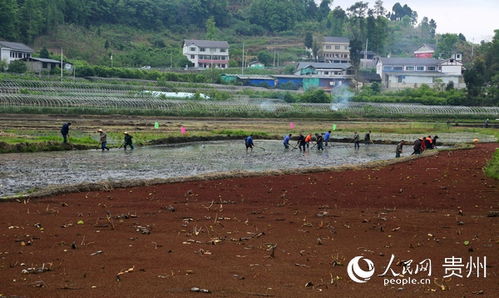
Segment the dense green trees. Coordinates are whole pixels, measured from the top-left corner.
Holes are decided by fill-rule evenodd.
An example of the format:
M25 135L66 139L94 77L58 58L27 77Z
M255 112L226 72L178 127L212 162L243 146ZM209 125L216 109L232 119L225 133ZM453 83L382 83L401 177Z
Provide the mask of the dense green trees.
M468 92L468 100L474 104L492 105L499 106L499 30L495 30L495 35L492 41L493 42L483 43L476 50L476 57L469 67L465 70L464 77Z
M30 42L35 37L52 29L58 24L69 23L85 26L107 24L123 24L144 29L150 29L155 30L168 27L184 30L189 27L203 28L208 18L213 17L218 26L228 26L231 19L227 6L227 0L88 0L84 1L76 0L1 0L0 5L0 38Z
M364 46L369 39L369 49L381 54L392 53L407 53L423 43L435 43L436 22L425 17L419 26L414 27L418 13L406 5L395 4L390 12L383 8L383 0L376 0L371 9L367 2L359 1L344 10L339 7L332 9L333 0L316 1L312 0L85 0L1 0L0 5L0 38L31 43L34 38L55 29L60 24L72 24L87 27L109 24L116 25L126 25L144 30L156 31L165 30L178 34L205 31L207 39L222 38L227 39L227 34L251 35L274 34L280 32L304 35L309 32L307 45L311 47L310 34L326 36L345 36L360 41ZM104 41L106 51L120 45Z
M16 40L18 37L18 32L16 28L18 21L17 17L18 13L18 6L16 0L2 0L0 3L0 35L6 39L12 40Z

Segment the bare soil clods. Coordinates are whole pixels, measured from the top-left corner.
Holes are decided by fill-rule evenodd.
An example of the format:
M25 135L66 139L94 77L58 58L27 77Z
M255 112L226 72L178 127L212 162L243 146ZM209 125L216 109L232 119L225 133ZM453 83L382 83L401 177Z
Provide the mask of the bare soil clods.
M0 203L0 294L39 297L113 297L134 296L151 297L212 295L218 297L312 297L318 296L353 297L413 297L430 296L467 297L479 294L483 297L492 297L498 293L499 223L497 217L487 215L499 210L499 182L485 177L482 168L498 144L481 144L474 149L442 152L437 155L379 168L280 176L222 179L119 189L106 192L72 193L40 199ZM432 260L433 274L429 285L383 285L383 278L376 276L383 272L392 254L396 255L393 270L401 272L400 261L413 259L415 263L428 258ZM454 256L463 258L487 256L487 278L469 277L444 279L443 259ZM346 266L353 257L362 255L376 263L376 274L365 284L354 283L347 275Z

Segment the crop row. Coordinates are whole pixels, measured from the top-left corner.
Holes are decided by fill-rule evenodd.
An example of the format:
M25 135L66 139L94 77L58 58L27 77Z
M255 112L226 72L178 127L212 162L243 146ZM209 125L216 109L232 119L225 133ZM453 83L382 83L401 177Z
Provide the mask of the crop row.
M413 104L354 103L342 104L298 104L278 103L267 101L255 102L231 101L215 102L184 100L167 100L154 98L126 97L109 95L105 97L101 96L86 96L82 95L62 96L27 94L0 94L0 106L21 106L69 108L74 107L88 107L100 109L132 109L158 111L197 111L201 112L246 113L264 112L274 114L279 114L292 112L308 114L312 113L333 113L337 112L361 115L457 115L485 115L499 116L499 107L474 107L452 106L432 106Z

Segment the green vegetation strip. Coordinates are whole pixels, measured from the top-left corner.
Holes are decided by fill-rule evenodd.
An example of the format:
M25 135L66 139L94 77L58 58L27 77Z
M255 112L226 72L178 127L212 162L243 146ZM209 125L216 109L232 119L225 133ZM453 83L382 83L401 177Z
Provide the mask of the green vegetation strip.
M487 165L484 170L486 175L490 177L495 179L499 179L499 149L496 149L492 158Z

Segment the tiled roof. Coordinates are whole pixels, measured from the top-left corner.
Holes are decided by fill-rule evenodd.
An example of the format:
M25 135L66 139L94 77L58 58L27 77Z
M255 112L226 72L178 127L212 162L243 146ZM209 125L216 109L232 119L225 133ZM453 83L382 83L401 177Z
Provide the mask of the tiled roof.
M11 49L30 53L35 52L31 48L22 43L13 42L1 41L0 42L0 47L10 48Z
M60 65L60 61L52 59L44 58L32 57L28 59L30 60L43 62L50 63L59 63Z
M228 42L226 41L222 41L204 40L184 40L185 45L189 46L191 45L195 45L199 47L212 48L228 48L229 46Z
M413 66L420 65L430 66L433 65L439 65L442 61L438 59L432 58L413 58L415 57L407 58L402 58L397 57L393 58L381 58L380 61L381 61L383 65L415 65Z
M335 42L348 43L351 41L348 38L344 37L335 37L327 36L329 37L324 37L324 41L327 42Z

